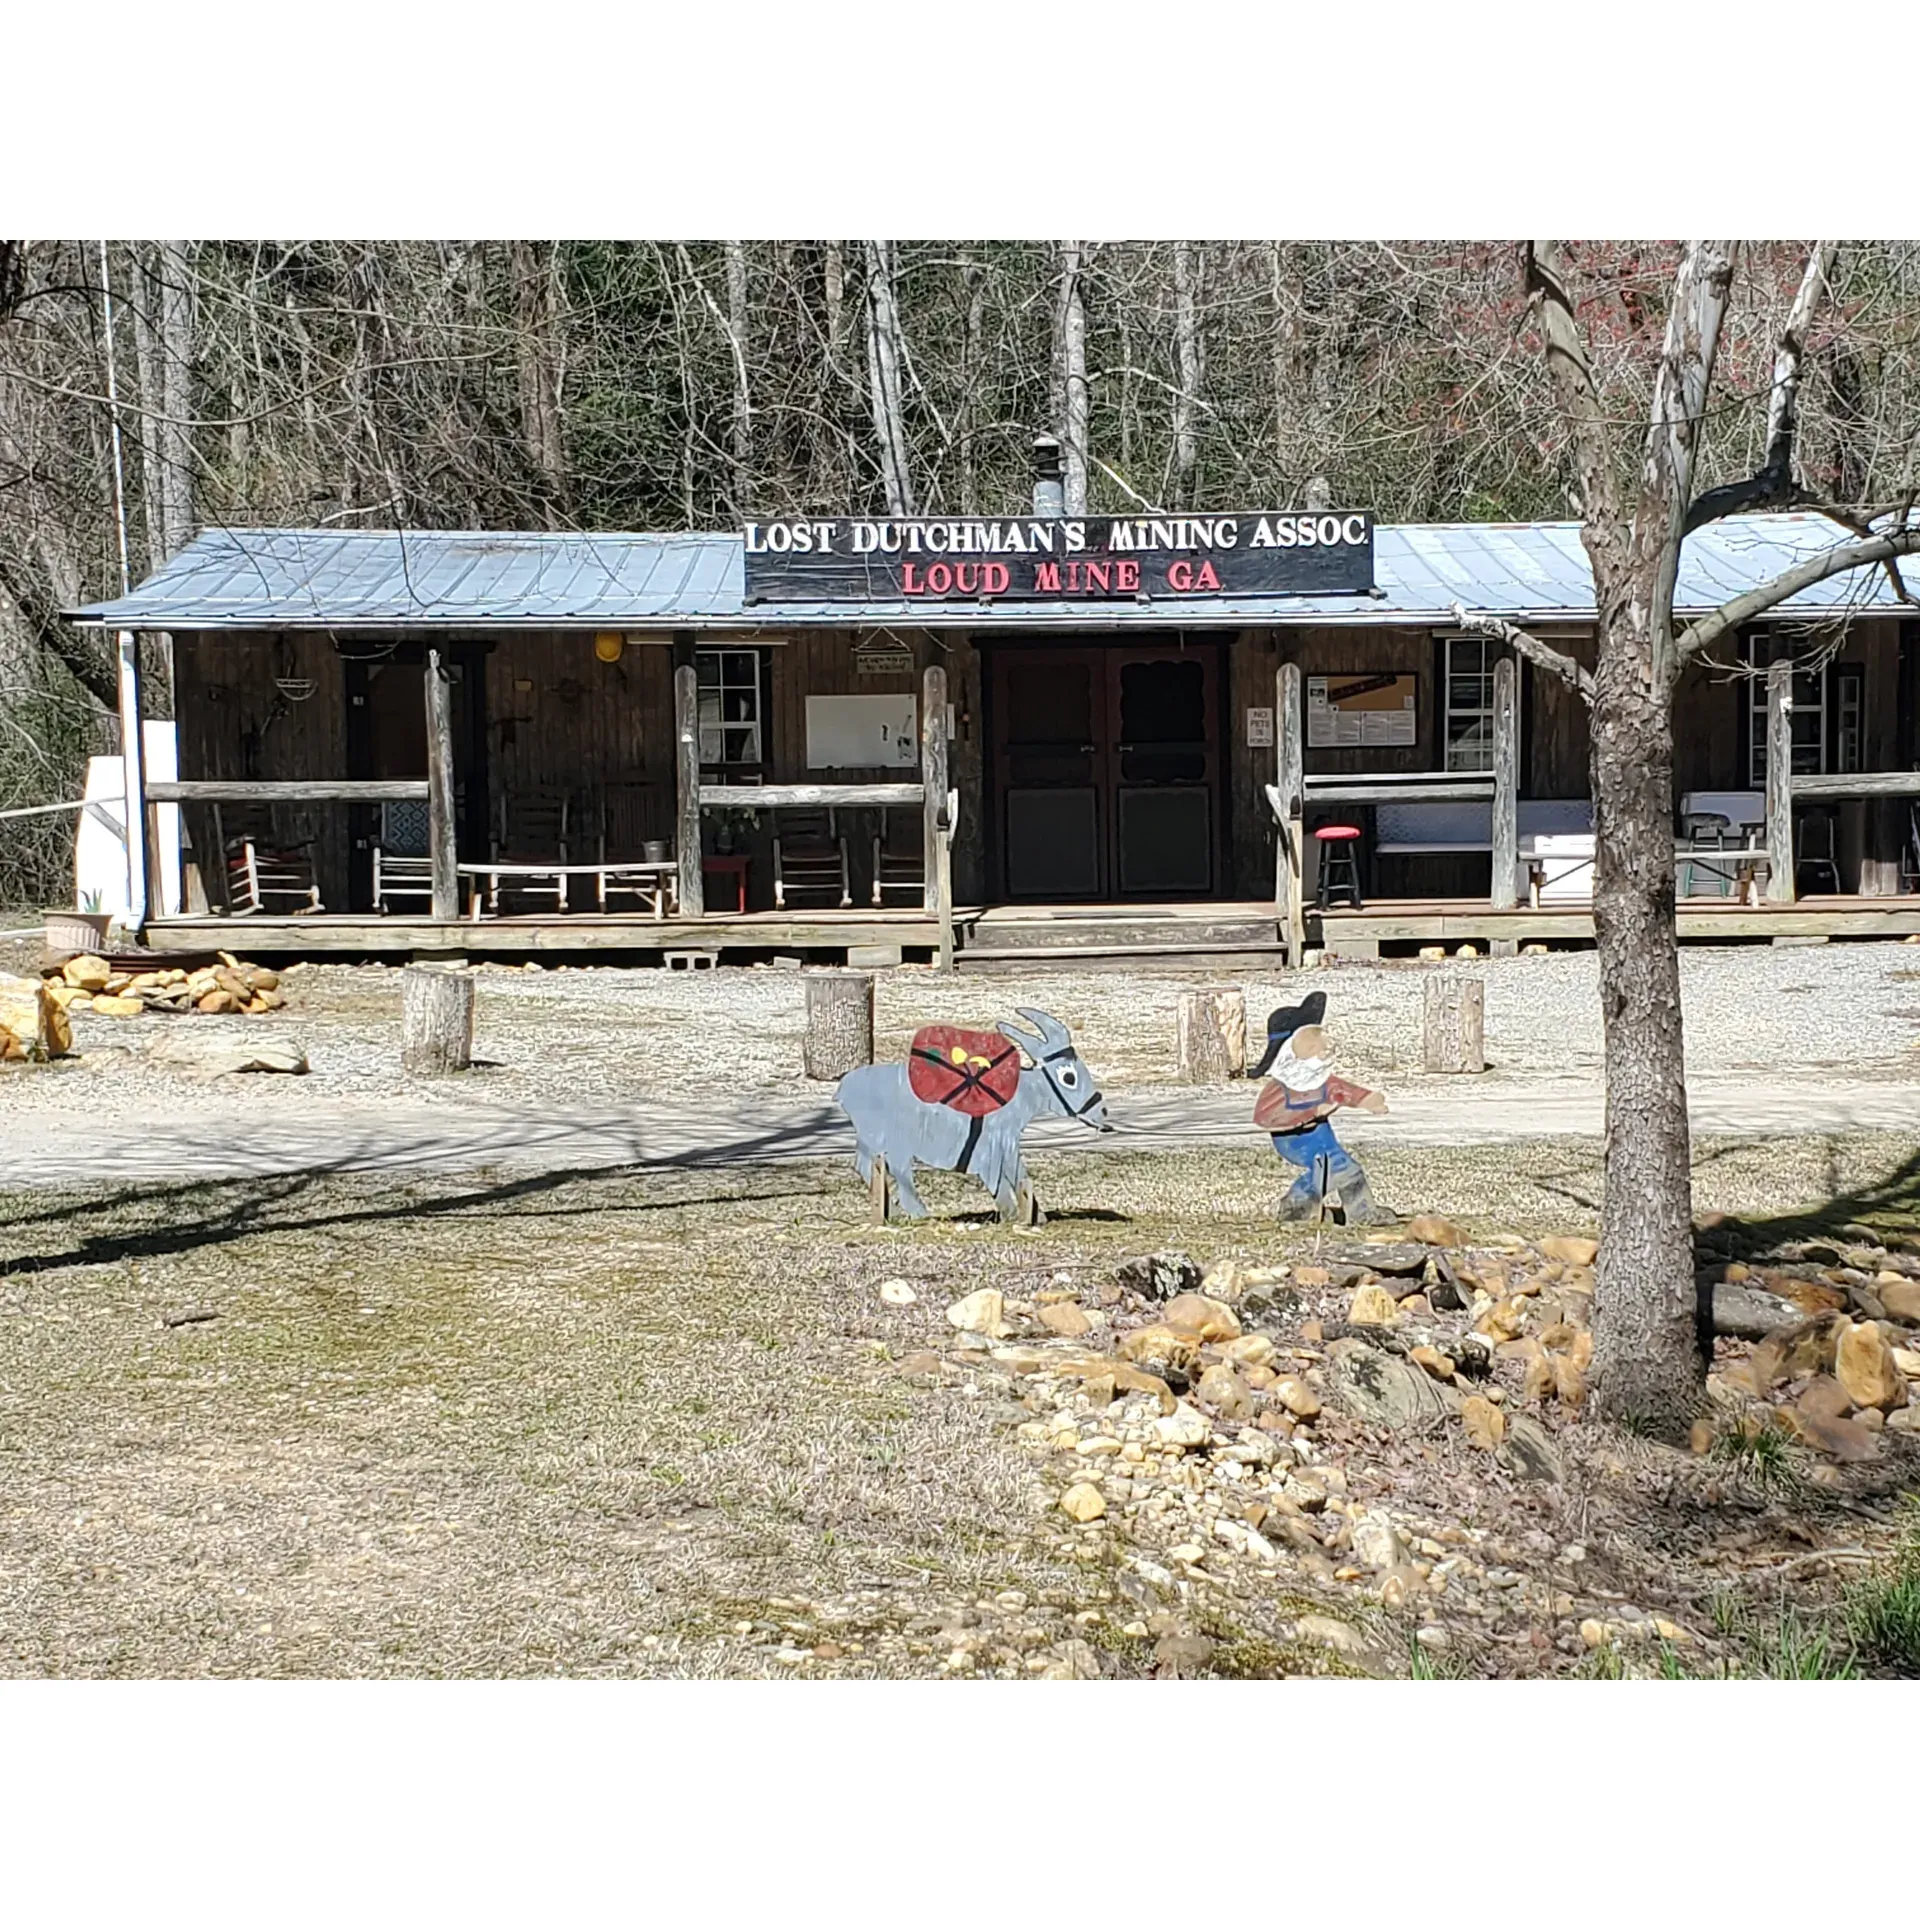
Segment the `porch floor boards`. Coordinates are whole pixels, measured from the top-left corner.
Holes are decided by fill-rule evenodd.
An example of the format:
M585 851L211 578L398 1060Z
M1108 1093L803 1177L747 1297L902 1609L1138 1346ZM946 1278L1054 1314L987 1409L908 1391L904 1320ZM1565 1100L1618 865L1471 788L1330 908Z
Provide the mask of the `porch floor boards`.
M657 919L649 914L533 914L439 924L422 916L327 913L317 915L175 916L149 922L146 939L157 953L201 953L213 948L254 955L577 953L587 955L702 948L739 952L837 954L856 946L899 946L909 954L928 953L938 944L938 922L918 910L888 909L709 915L698 919ZM959 964L1214 961L1230 966L1266 964L1279 950L1271 901L969 906L953 914ZM1377 955L1382 945L1593 940L1593 916L1586 906L1497 909L1475 900L1406 899L1308 914L1308 936L1339 956ZM1690 941L1897 938L1920 934L1920 895L1820 896L1776 907L1707 900L1680 904L1679 937Z
M655 952L677 948L839 952L851 946L888 945L931 950L939 941L938 920L922 912L886 910L762 913L656 918L650 914L519 914L491 919L436 922L422 915L325 913L314 915L177 916L148 922L148 944L160 952L203 951L213 946L238 954L434 954Z

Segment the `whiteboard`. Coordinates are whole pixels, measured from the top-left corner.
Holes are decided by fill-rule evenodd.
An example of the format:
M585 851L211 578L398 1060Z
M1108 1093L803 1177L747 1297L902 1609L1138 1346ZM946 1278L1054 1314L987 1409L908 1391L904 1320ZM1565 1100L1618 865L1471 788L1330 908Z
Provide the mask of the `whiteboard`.
M916 767L919 758L917 700L913 694L808 695L806 701L807 769L896 769Z

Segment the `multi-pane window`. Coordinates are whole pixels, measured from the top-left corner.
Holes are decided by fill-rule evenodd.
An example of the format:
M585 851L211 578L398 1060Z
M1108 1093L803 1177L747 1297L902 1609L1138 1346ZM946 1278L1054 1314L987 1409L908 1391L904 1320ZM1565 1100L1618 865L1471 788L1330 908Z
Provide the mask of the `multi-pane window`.
M762 655L755 649L703 649L696 654L701 764L718 768L758 766L764 762Z
M1443 766L1446 771L1486 771L1493 767L1494 723L1493 671L1499 644L1477 636L1448 636L1445 641L1443 688Z
M1791 677L1791 767L1795 775L1857 770L1860 734L1860 684L1858 675L1843 675L1817 661L1805 668L1797 666ZM1740 645L1744 664L1750 669L1745 680L1750 787L1757 790L1766 786L1768 719L1768 664L1775 650L1797 659L1814 651L1819 644L1814 636L1782 635L1774 640L1747 634ZM1844 691L1850 694L1850 715L1843 706L1836 745L1840 754L1852 754L1852 767L1830 765L1829 694Z

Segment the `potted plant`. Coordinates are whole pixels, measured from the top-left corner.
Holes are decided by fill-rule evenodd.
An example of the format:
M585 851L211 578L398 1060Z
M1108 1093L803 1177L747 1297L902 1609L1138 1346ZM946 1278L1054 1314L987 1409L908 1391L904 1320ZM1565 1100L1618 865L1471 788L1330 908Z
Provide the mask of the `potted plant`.
M101 910L101 895L96 891L89 891L81 896L78 910L51 910L47 911L44 937L49 953L99 952L104 949L112 915Z

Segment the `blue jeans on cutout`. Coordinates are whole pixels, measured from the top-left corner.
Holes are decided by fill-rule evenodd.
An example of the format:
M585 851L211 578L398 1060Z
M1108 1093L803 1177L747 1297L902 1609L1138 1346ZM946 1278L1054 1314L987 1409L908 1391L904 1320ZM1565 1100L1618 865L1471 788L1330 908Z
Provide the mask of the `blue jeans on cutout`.
M1271 1136L1275 1153L1285 1162L1301 1170L1288 1195L1289 1202L1302 1205L1317 1203L1323 1197L1318 1162L1324 1160L1326 1191L1332 1193L1346 1174L1360 1172L1358 1164L1338 1142L1329 1122L1324 1119L1303 1130Z

